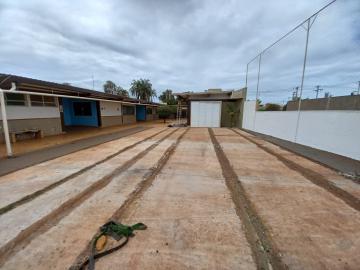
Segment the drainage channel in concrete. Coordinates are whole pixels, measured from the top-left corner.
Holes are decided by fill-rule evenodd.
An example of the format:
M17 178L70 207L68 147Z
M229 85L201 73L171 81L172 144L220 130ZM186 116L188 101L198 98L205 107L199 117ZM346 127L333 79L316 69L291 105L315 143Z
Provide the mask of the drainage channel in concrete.
M137 188L131 193L121 206L113 214L110 220L119 221L125 220L133 210L137 208L141 198L152 184L157 176L173 154L180 142L183 137L189 129L186 129L166 150L155 166L154 166L139 184ZM87 247L80 253L75 262L70 268L72 270L80 270L83 263L88 257L88 255L91 249L91 241L89 241Z
M129 152L125 152L99 165L83 174L78 176L59 187L46 193L27 204L22 205L3 215L0 224L0 238L3 245L0 249L0 262L4 261L9 256L28 244L33 238L47 230L56 224L84 201L110 184L113 178L127 170L131 166L155 148L174 133L177 129L169 129L163 134L157 135L151 140L140 143Z
M100 226L111 218L126 224L144 222L149 229L137 233L124 248L97 261L97 269L265 269L281 269L285 268L304 269L330 268L335 269L357 269L360 259L357 255L360 245L360 212L333 193L313 182L318 175L302 173L301 167L316 173L358 198L358 189L351 190L353 182L341 178L332 171L254 137L250 140L229 129L219 129L191 128L185 134L185 128L173 129L153 129L116 141L72 154L59 160L67 164L47 162L18 172L17 176L34 182L32 193L49 185L46 177L40 176L39 167L53 176L49 167L56 168L71 167L64 176L57 178L55 182L95 163L100 162L82 173L2 215L0 219L0 268L5 269L64 269L82 260L87 253L90 241ZM14 178L13 188L8 192L24 191L21 186L24 180ZM11 180L0 178L0 188ZM298 166L291 166L282 159L290 160ZM122 152L102 162L106 157ZM122 150L134 144L136 146Z
M298 169L305 168L306 172L310 170L310 172L319 174L333 185L338 187L347 192L358 199L360 199L360 183L355 180L347 178L341 175L336 171L317 162L297 154L270 142L267 141L239 129L234 129L235 133L243 136L251 140L259 146L282 159L285 159L293 164L294 163L301 167L296 168Z
M360 182L360 160L355 160L351 158L333 153L327 151L293 142L268 135L265 134L243 129L240 129L248 134L246 135L253 135L257 138L269 143L303 158L310 160L314 163L320 164L322 166L332 170L346 178L358 183Z
M63 138L62 135L58 135L47 137L41 140L31 140L19 142L13 145L16 153L18 149L21 155L16 155L12 158L0 158L0 176L3 176L12 172L17 171L44 162L85 149L101 144L141 132L150 128L145 126L136 126L134 127L123 127L124 129L110 133L100 134L93 136L77 139L73 141L69 141ZM47 147L41 144L41 141L49 141L47 140L54 141ZM36 150L36 144L40 149ZM96 131L102 133L99 129ZM55 139L57 139L55 145L54 143Z
M20 170L4 176L0 177L0 214L4 213L10 210L19 203L21 204L32 198L33 196L48 190L86 171L119 153L124 149L136 144L166 130L165 128L159 129L154 128L144 131L138 134L134 134L111 142L106 143L84 150L61 157Z
M360 191L360 186L352 181L345 178L343 178L343 184L341 188L329 181L326 176L323 175L317 171L309 168L305 165L304 167L301 163L294 161L272 149L258 140L245 135L244 133L237 130L233 130L234 132L248 140L256 145L264 151L274 156L286 166L290 169L294 170L303 175L307 179L316 185L323 188L342 200L350 206L359 211L360 211L360 198L357 197ZM354 195L352 193L353 191L347 192L344 188L351 190L354 188L354 191L358 194Z
M227 131L230 136L221 136L217 137L222 150L228 159L247 195L261 219L266 226L273 242L277 247L283 263L291 269L318 269L322 268L333 269L356 269L360 263L360 259L357 255L360 248L360 212L355 209L331 192L315 184L295 169L287 166L275 156L265 151L254 143L241 136L234 137L234 132L230 130L220 130L214 129L215 136L218 132L224 135Z
M116 156L124 152L133 148L139 144L148 140L149 140L165 131L167 129L163 129L154 133L149 136L145 136L145 139L139 140L135 139L133 144L128 144L132 142L129 139L116 141L112 143L113 147L112 148L114 152L118 143L122 144L121 145L119 150L104 157L100 153L94 156L103 158L94 163L90 163L90 165L86 166L71 174L59 179L50 177L52 175L40 175L43 177L37 177L37 175L26 183L25 187L18 181L8 181L4 185L5 180L0 183L1 193L14 194L14 196L2 196L7 203L10 199L21 198L11 202L7 205L0 208L0 215L4 214L12 209L30 201L41 195L74 178L99 165ZM24 181L21 177L23 175L31 176L31 171L30 169L25 172L17 172L15 175ZM75 162L80 160L78 155L75 157L65 157ZM91 149L92 153L98 150L106 149L106 145L102 145L100 149ZM51 162L59 163L62 161L56 160ZM47 177L46 182L41 178ZM46 187L41 187L47 183L49 184ZM34 190L39 187L41 189ZM5 203L1 199L0 202ZM18 189L20 185L21 190ZM83 152L78 154L84 154ZM14 176L10 176L11 179Z
M159 161L180 135L185 131L183 130L178 130L165 140L160 143L152 150L121 174L113 178L109 185L95 193L91 197L84 201L56 224L56 226L52 226L47 230L36 236L29 244L12 256L7 257L7 260L3 267L6 269L63 269L69 267L76 258L79 251L83 250L98 228L107 221L122 204L126 202L133 193L146 178L154 168L156 168Z
M138 232L123 249L98 260L96 267L102 269L256 269L250 246L246 239L241 220L237 216L234 205L221 173L221 168L216 155L206 128L192 128L184 137L149 189L132 205L126 208L124 213L120 215L122 223L131 224L141 221L147 225L148 229L144 232Z
M281 261L278 250L272 241L268 230L263 223L249 199L243 187L224 152L221 147L215 135L213 130L209 128L209 132L218 160L221 165L222 173L226 181L227 186L231 193L233 201L236 206L237 213L240 219L242 220L245 227L247 239L251 245L253 253L258 269L285 269L287 268ZM226 134L219 134L219 136L226 136Z

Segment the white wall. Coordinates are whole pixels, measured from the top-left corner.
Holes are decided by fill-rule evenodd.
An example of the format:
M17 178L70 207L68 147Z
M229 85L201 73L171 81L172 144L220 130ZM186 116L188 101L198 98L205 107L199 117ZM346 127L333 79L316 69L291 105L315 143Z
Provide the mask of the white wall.
M11 106L7 105L6 108L7 116L8 120L25 119L47 118L60 118L60 113L59 108L58 106L54 107L36 106ZM0 112L0 120L2 120L2 116ZM26 102L29 104L29 101Z
M355 159L360 160L360 111L343 111L328 110L326 111L302 111L300 115L299 127L297 137L297 143L345 156ZM244 105L243 128L269 135L290 141L295 141L295 137L297 116L298 111L258 112L255 113L255 101L246 101Z
M252 130L253 129L255 106L255 101L246 101L244 102L243 115L242 114L243 118L242 126L244 129L248 129Z
M101 116L118 116L122 115L121 104L116 102L114 102L100 101L100 104Z

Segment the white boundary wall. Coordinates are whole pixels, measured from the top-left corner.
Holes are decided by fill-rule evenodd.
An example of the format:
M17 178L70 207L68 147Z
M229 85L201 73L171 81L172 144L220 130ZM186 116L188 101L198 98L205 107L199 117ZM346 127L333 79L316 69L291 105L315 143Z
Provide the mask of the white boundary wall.
M331 110L325 111L301 111L297 139L297 143L345 156L358 160L360 160L360 111ZM298 111L281 111L265 112L259 111L255 113L255 101L246 101L244 105L243 124L242 128L290 141L295 141L296 124Z

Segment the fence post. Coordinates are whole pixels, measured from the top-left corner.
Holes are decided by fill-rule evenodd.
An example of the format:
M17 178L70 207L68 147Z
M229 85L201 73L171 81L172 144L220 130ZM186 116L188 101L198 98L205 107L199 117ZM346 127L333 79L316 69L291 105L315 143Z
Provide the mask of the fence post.
M304 81L305 72L307 59L308 47L309 38L310 26L311 28L310 24L311 16L307 21L306 34L306 38L305 51L303 64L302 77L301 81L300 94L298 102L298 110L296 126L294 142L297 142L298 133L300 118L301 104L302 96Z
M260 53L259 56L258 72L257 81L257 87L256 96L255 111L253 125L253 130L255 131L256 114L257 112L257 101L259 97L259 83L260 77L261 65L262 53Z
M246 69L246 79L245 86L247 89L248 79L248 70L249 64L248 62Z
M2 120L4 134L6 146L7 154L8 157L12 157L13 153L12 152L11 144L9 134L8 124L6 111L5 102L4 93L0 88L0 104L1 108Z

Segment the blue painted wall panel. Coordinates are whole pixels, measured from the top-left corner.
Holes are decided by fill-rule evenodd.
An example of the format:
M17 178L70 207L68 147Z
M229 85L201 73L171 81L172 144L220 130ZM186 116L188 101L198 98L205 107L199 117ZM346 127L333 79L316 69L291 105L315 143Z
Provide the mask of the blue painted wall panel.
M146 106L144 105L136 105L136 120L139 121L145 121L146 119Z
M78 99L68 98L62 98L63 104L64 122L66 126L93 126L97 127L98 125L98 118L96 106L96 101L90 101ZM77 102L85 102L90 103L91 107L91 116L83 116L75 115L74 108L74 103Z

